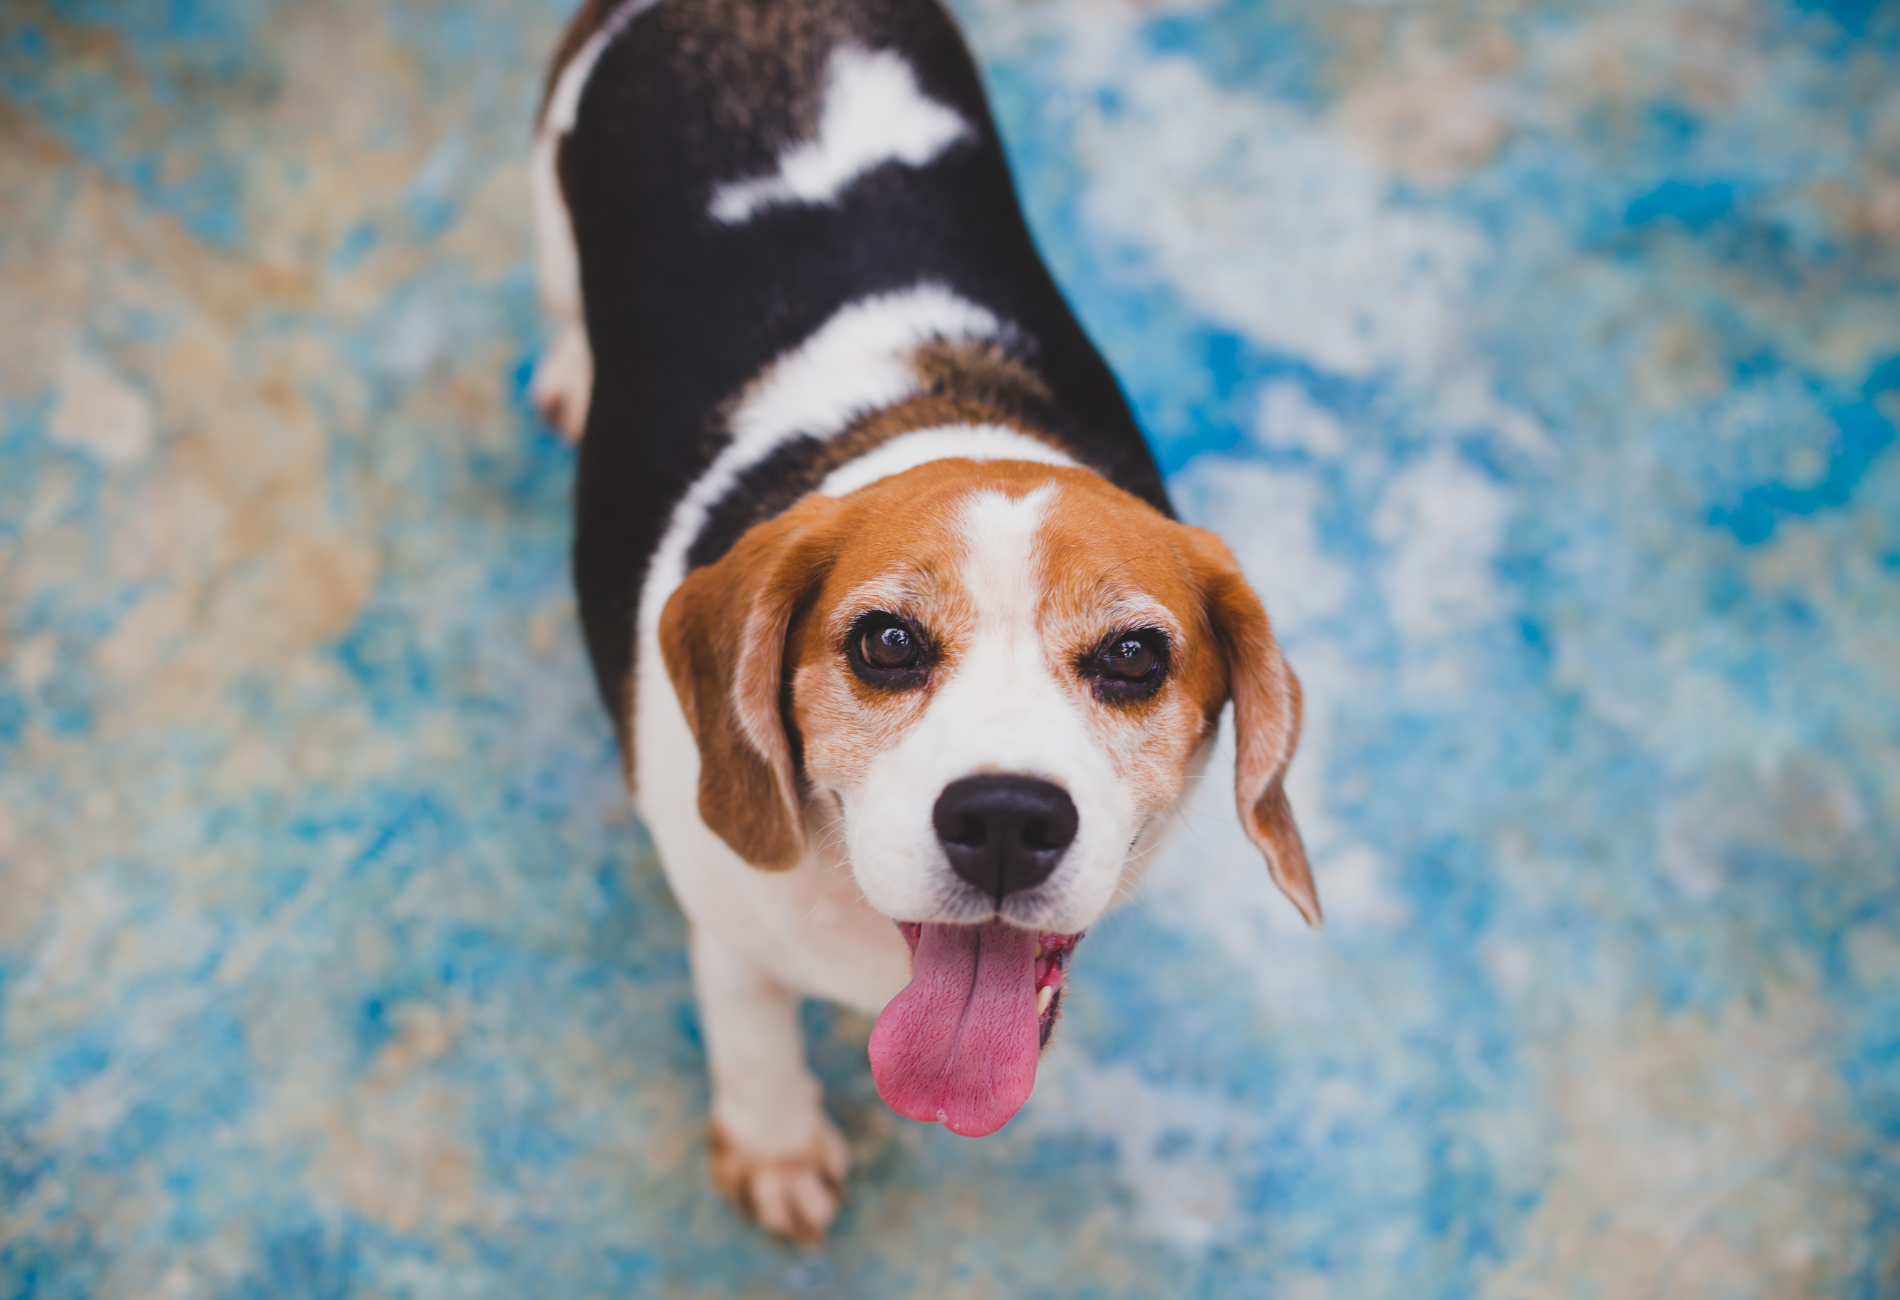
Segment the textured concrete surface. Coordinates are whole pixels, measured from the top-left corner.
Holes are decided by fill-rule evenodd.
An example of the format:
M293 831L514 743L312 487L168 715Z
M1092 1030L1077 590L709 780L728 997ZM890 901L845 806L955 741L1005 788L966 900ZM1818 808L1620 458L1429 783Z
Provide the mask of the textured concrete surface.
M861 1021L813 1008L814 1051L861 1157L852 1204L828 1249L801 1256L745 1228L704 1182L701 1057L675 911L624 799L578 646L564 565L571 458L524 410L523 377L540 335L527 271L523 160L541 60L565 14L554 1L8 4L0 9L0 1295L8 1297L1478 1297L1490 1300L1900 1296L1900 231L1900 21L1893 6L1729 0L1426 0L1413 4L962 0L1042 242L1133 395L1189 517L1224 530L1265 592L1308 688L1310 728L1294 786L1331 923L1304 933L1212 792L1196 800L1144 895L1091 935L1040 1091L1009 1129L977 1143L889 1118L870 1088Z

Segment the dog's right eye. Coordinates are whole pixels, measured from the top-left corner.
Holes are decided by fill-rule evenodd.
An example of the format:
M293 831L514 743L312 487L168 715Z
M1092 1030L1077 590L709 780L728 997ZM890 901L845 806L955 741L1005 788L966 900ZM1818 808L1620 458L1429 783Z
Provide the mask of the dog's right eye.
M855 673L869 684L884 687L906 687L921 683L928 670L928 648L920 631L908 621L878 610L859 619L847 643L847 658Z
M912 666L920 656L916 640L906 628L896 625L891 625L866 631L861 642L863 656L869 665L882 669L897 669Z

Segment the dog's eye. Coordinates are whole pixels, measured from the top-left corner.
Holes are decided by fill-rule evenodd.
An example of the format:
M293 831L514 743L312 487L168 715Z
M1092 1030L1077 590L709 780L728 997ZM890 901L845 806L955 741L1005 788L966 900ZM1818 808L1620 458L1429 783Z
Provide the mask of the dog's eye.
M920 630L908 620L884 611L871 611L858 619L847 641L846 658L856 675L868 684L885 688L911 688L927 680L930 663L930 647Z
M1158 656L1153 648L1138 638L1130 637L1108 647L1102 657L1102 676L1118 680L1133 681L1144 679L1152 672L1158 661Z
M868 665L887 670L909 667L915 664L921 654L915 639L907 628L899 625L888 625L883 627L867 629L862 635L861 652Z
M1092 679L1096 697L1106 702L1119 702L1146 699L1158 690L1166 672L1168 645L1167 635L1158 629L1138 629L1113 635L1082 665L1084 674Z

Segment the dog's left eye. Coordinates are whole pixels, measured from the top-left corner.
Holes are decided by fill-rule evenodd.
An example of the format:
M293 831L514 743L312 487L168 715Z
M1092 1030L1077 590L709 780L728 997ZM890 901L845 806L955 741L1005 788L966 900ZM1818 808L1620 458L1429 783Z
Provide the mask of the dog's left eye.
M1139 629L1111 636L1083 665L1084 673L1092 679L1097 697L1108 702L1139 700L1154 694L1159 688L1166 669L1168 642L1166 634L1157 629Z
M846 657L855 674L868 684L884 688L906 689L921 684L928 676L930 652L923 634L910 621L884 611L874 611L858 619L847 641Z

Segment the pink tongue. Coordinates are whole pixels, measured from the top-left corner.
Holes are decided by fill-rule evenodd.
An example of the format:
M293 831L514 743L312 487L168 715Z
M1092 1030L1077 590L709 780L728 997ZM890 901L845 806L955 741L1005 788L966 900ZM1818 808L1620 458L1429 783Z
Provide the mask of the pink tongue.
M1039 936L998 921L979 926L924 924L916 949L911 983L885 1007L872 1032L868 1052L880 1095L891 1108L911 1119L943 1122L952 1132L969 1137L985 1136L1007 1124L1033 1090L1040 1044L1035 967Z

